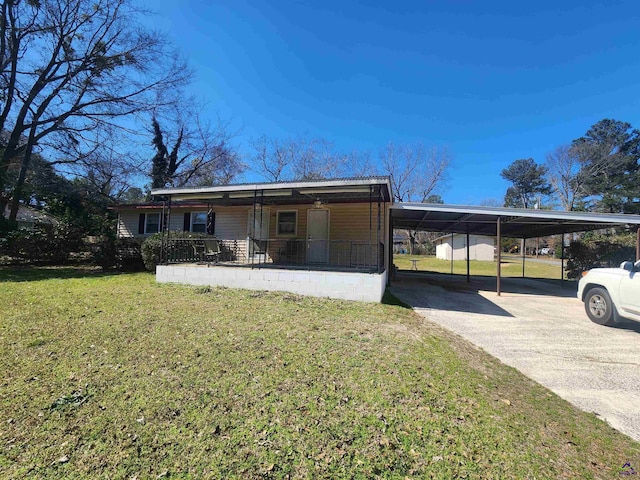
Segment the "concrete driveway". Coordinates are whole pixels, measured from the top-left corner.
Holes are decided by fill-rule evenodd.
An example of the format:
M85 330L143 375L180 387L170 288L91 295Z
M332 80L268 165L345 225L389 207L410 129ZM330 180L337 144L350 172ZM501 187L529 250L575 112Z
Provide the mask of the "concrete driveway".
M618 430L640 442L640 323L628 322L616 328L602 327L589 321L579 300L575 297L576 283L532 280L528 279L502 279L502 297L495 294L495 278L474 277L468 285L465 277L433 274L401 274L392 285L391 292L426 318L458 334L551 390L584 411L593 412Z

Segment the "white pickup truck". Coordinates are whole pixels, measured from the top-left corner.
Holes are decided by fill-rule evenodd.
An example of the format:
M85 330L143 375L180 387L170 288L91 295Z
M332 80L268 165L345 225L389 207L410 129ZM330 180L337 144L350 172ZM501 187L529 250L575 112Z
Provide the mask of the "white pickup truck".
M601 325L612 326L616 324L621 317L632 320L640 321L640 261L633 263L628 261L621 264L619 268L597 268L589 270L579 281L577 297L584 302L587 315L594 322Z

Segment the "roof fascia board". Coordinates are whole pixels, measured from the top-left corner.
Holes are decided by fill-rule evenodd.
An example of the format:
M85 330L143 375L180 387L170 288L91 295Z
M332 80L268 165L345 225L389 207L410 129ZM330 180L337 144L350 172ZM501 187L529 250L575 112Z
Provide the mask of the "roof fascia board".
M191 187L173 188L153 189L150 194L159 196L164 195L174 196L177 195L192 195L237 192L268 190L277 190L306 189L313 190L325 188L335 188L337 194L341 186L343 188L359 186L380 185L386 185L390 198L392 198L391 187L388 177L372 177L370 178L317 181L260 183L239 185L224 185L212 187L201 187L195 188Z
M618 224L627 223L640 225L640 215L624 214L612 214L580 212L572 212L552 210L538 210L499 208L470 206L456 206L437 204L398 203L391 206L391 210L407 210L422 211L429 210L438 212L451 213L489 215L493 215L513 218L516 214L521 217L548 219L552 219L596 223L596 222Z

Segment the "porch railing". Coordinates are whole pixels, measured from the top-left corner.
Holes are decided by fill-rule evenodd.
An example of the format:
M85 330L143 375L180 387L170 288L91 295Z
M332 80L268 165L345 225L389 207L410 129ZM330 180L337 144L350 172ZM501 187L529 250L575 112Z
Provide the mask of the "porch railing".
M345 240L268 239L258 239L250 238L238 240L217 239L219 246L219 254L214 257L205 254L205 240L211 240L212 237L170 238L165 240L163 257L167 263L210 263L250 265L256 268L282 266L296 266L312 268L322 268L326 267L376 271L381 271L384 267L384 245L365 241Z

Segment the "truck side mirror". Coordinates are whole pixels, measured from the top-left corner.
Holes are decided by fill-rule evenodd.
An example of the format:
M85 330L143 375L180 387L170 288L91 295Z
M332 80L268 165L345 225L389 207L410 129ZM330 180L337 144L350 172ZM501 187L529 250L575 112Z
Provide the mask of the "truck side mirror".
M626 261L621 263L620 268L621 268L630 272L634 272L634 264L630 261Z

